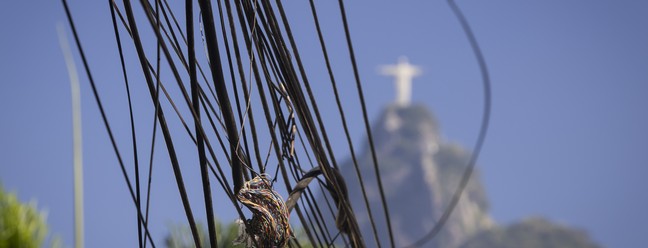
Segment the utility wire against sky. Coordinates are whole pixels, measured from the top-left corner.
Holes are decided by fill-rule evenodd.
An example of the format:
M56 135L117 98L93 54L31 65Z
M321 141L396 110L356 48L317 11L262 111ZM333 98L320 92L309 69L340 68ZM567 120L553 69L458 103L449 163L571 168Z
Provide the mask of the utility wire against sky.
M202 14L199 18L204 23L212 82L203 74L199 63L193 55L191 34L193 30L191 12L187 8L187 40L168 3L156 0L156 10L146 1L140 2L157 40L157 46L163 53L175 81L188 107L188 113L179 110L160 79L160 67L153 69L142 46L135 17L128 0L122 4L128 20L124 20L115 1L109 0L118 43L121 57L121 50L114 13L118 13L124 27L131 34L155 110L155 120L159 120L178 187L196 247L200 245L192 209L188 202L181 172L171 133L179 132L168 128L162 106L159 101L159 89L162 89L189 136L197 146L203 180L203 190L208 216L210 211L211 196L205 189L209 184L208 165L242 220L246 218L235 198L244 181L265 171L265 165L271 160L277 162L274 180L281 179L290 193L290 199L301 199L288 204L290 209L294 208L311 243L332 244L334 239L327 229L318 205L307 184L321 174L323 179L316 179L332 197L338 210L335 216L339 233L345 233L343 240L356 247L365 246L349 202L344 181L337 171L337 163L313 94L284 10L279 0L274 7L269 1L234 1L233 8L231 2L226 0L224 9L219 2L218 9L232 85L237 107L232 109L225 84L224 65L220 61L222 57L218 50L215 19L210 1L204 0L199 1ZM395 247L388 207L385 198L362 89L343 2L339 0L339 5L367 133L374 163L374 168L389 233L390 246ZM80 45L66 2L63 1L71 25L105 125L137 209L139 226L144 228L144 234L154 247L148 228L148 200L150 196L151 166L149 170L146 219L142 215L139 193L139 179L134 192L125 169ZM400 79L397 102L403 105L409 104L410 80L421 71L411 66L406 70L385 70L393 73L400 72ZM256 84L258 95L268 127L260 132L254 124L250 105L252 82ZM349 144L352 148L342 105L339 98L319 25L317 30L334 89L339 111ZM266 160L261 162L260 149L256 137L258 133L267 133L271 141ZM307 155L312 152L317 164L310 173L297 162L299 154ZM181 79L185 72L176 67L174 58L181 62L189 76L192 93L191 99ZM249 133L253 137L255 157L261 172L252 170L252 160L246 137ZM236 33L242 33L249 66L245 68ZM211 126L211 131L204 128L199 116L201 104ZM212 134L218 138L222 150L215 152L208 139ZM229 165L232 172L230 179L234 182L231 188L221 164ZM185 55L175 35L176 30L189 47ZM193 135L184 120L187 113L196 126ZM483 129L487 128L490 95L487 95L485 115ZM246 108L240 108L238 92L239 88L244 92ZM376 243L380 246L373 217L369 213ZM470 177L476 154L464 176L465 181ZM241 84L234 83L234 66L239 72ZM195 67L201 71L204 82L198 82ZM212 99L203 93L204 85L212 91ZM158 6L165 17L166 25L160 22ZM475 150L477 155L485 135L484 131ZM202 150L201 140L206 147L211 159L207 158ZM250 86L246 85L245 69L249 69ZM136 159L135 130L133 125L133 148ZM223 142L219 133L225 133L229 148ZM213 123L212 114L221 124L220 129ZM305 208L318 213L304 216ZM217 153L225 154L226 161L220 161ZM313 16L317 20L314 4L310 2ZM306 189L307 195L293 194ZM211 246L216 244L215 237L210 237ZM247 230L252 230L249 222L244 222ZM362 188L362 175L356 170ZM168 13L177 25L171 25ZM235 109L239 117L238 124L234 116ZM250 121L247 126L245 120L249 112ZM483 60L479 52L478 58L481 67ZM155 85L150 73L156 74ZM464 19L462 26L469 31ZM209 83L214 83L215 94ZM210 222L210 233L215 229ZM225 27L229 23L229 36ZM122 55L122 68L126 74ZM477 54L479 48L472 45ZM301 131L307 139L301 139ZM469 38L473 42L474 38L470 33ZM299 141L303 149L296 145ZM294 174L288 175L288 169Z
M167 56L168 58L168 53ZM132 23L132 19L131 22ZM148 85L150 86L150 84ZM133 24L131 24L131 25L132 25ZM149 88L150 88L151 87L149 87ZM165 136L166 136L166 135L165 134ZM190 217L190 219L191 219L191 218Z
M73 20L66 0L62 0L68 22L69 23L80 55L93 92L94 97L101 114L104 125L111 141L112 146L119 163L122 174L127 184L131 198L136 206L137 202L133 188L127 173L113 134L103 107L102 102L98 94L97 88L93 78L86 58ZM138 218L144 223L145 229L145 234L150 241L152 246L155 247L153 240L147 227L147 221L144 221L141 211L138 210Z
M468 165L463 174L459 185L453 195L449 205L444 211L441 217L431 230L426 234L407 248L414 247L421 247L437 235L442 229L457 205L465 189L472 174L486 137L489 128L491 108L491 86L488 68L478 43L473 33L469 23L454 0L446 1L459 22L470 44L472 50L475 56L480 69L483 87L484 102L483 105L483 113L478 137L472 152Z

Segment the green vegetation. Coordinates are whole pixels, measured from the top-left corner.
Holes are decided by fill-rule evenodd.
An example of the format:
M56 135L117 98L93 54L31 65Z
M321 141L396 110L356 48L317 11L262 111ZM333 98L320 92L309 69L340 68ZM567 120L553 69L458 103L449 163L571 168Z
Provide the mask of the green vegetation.
M170 248L191 248L195 247L189 226L174 224L170 229L170 234L166 237L165 242L166 246ZM238 224L234 223L230 223L224 226L220 221L216 221L216 227L218 246L220 248L244 248L243 244L233 245L238 235ZM197 226L200 242L202 247L209 247L209 238L206 229L203 224L198 224Z
M0 186L0 248L9 248L20 247L24 248L41 247L47 234L47 226L45 220L45 214L37 211L34 201L28 204L20 203L15 193L5 192L2 186Z

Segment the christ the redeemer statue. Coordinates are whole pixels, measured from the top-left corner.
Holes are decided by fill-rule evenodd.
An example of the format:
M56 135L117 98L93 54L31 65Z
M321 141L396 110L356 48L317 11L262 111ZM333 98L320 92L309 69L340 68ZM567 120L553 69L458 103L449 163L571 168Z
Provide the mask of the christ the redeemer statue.
M396 98L395 103L400 106L406 106L410 104L411 98L411 85L412 79L422 73L420 67L414 66L409 63L407 57L401 56L398 61L398 64L394 65L386 65L380 67L380 73L384 75L394 76L395 80L394 82L396 90Z

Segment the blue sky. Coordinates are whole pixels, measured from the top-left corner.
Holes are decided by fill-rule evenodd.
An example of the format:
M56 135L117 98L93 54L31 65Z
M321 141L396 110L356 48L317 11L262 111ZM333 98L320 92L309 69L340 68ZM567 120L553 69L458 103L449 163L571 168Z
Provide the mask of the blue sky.
M528 2L503 1L459 1L479 40L490 69L493 85L493 113L491 127L479 164L492 207L491 212L497 222L507 224L528 216L545 216L557 222L587 230L594 239L607 247L637 247L645 242L648 202L645 191L648 187L648 156L644 149L648 146L648 28L648 1L550 1ZM65 20L62 5L56 1L45 1L37 5L27 1L3 1L0 5L0 112L0 179L5 188L17 192L22 200L36 199L40 207L47 209L51 232L61 235L65 243L72 244L72 146L70 86L57 39L55 25ZM478 69L463 33L444 1L375 1L371 2L347 1L347 11L371 119L393 99L391 79L376 74L376 66L395 63L398 56L407 55L411 63L423 67L424 74L414 81L413 101L428 105L439 120L444 139L471 148L477 135L482 101ZM85 76L81 75L85 176L86 242L87 247L134 247L137 241L135 213ZM132 158L127 145L130 141L126 100L107 2L71 1L72 10L96 80L125 157ZM331 91L306 1L284 1L310 80L317 93L329 133L342 133L335 108L330 108ZM360 115L351 71L336 4L319 1L318 8L338 82L350 117ZM168 224L185 221L174 183L170 167L161 154L156 165L152 203L153 233L160 243L166 233ZM136 111L145 112L152 108L135 59L132 44L127 44L127 63L133 75ZM200 181L198 172L189 170L184 174L198 217L205 218L200 206ZM142 144L148 143L151 114L136 116ZM356 116L350 124L356 145L363 139L363 123ZM332 139L338 159L347 156L345 139L340 135ZM182 161L195 161L191 147L186 141L178 146ZM226 203L216 203L216 211L221 219L231 220L234 216ZM171 120L170 125L178 127L178 120Z

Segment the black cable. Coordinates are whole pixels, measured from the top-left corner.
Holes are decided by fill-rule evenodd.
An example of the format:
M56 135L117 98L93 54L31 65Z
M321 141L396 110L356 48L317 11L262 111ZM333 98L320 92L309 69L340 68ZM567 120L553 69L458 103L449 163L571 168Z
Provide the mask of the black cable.
M266 118L266 121L271 134L272 142L279 164L281 170L284 178L284 182L289 190L291 187L289 182L283 161L279 152L280 151L275 132L272 132L273 128L269 109L266 103L268 103L260 78L258 68L256 63L251 63L252 69L254 73L259 94L261 98L262 104ZM261 55L263 52L260 48L258 41L260 31L256 29L259 27L256 24L252 25L256 21L249 19L254 17L256 12L247 5L248 22L251 24L250 29L254 31L252 35L247 35L247 29L242 28L243 36L245 39L245 43L248 48L248 53L253 54L252 46L254 44L250 41L250 37L255 38L254 46ZM306 222L299 206L295 208L301 222L306 225L303 226L311 242L315 243L314 239L308 226L308 222ZM242 27L246 26L244 21L243 12L241 6L246 4L237 1L236 9L239 17L239 21ZM271 93L273 106L277 111L277 100ZM230 10L229 2L226 1L226 7ZM275 114L282 115L279 111ZM267 78L267 71L264 72ZM265 70L265 65L261 68Z
M176 114L179 118L185 130L195 144L196 140L192 134L186 122L180 113L177 107L169 94L159 80L159 77L157 77L158 83L156 86L156 107L159 107L159 96L158 94L160 86L167 99L171 105ZM212 105L208 100L204 92L200 86L199 89L202 96L201 101L203 101L203 107L205 102L210 108L210 109L216 116L220 125L225 129L224 125L216 113ZM204 144L206 144L211 156L214 160L221 176L227 185L227 181L223 176L224 175L219 165L214 152L211 147L209 141ZM212 119L209 114L209 111L205 110L217 137L222 149L226 150L223 142L218 132L217 132ZM213 167L210 168L223 187L223 188L228 196L233 199L232 196L231 190L228 185L223 186L220 177L216 173ZM116 13L118 14L122 23L132 38L132 34L126 22L120 12L119 9L115 8ZM149 62L147 61L149 68L151 72L159 76L159 75ZM226 153L225 156L229 164L230 158ZM171 66L174 71L174 75L178 73L175 71L175 67ZM162 43L158 43L158 47L161 47ZM201 127L200 132L201 136L203 132ZM202 74L204 79L206 80L203 72ZM198 68L200 69L198 62L197 64ZM182 87L180 88L186 93ZM177 55L182 56L181 53ZM203 137L207 140L206 136ZM156 111L156 117L157 115L157 109ZM152 160L152 154L151 156L151 162ZM156 118L154 121L158 119ZM205 99L206 101L202 100Z
M200 248L199 238L195 222L186 191L175 149L162 109L159 109L158 116L159 121L173 169L176 181L183 205L194 239L197 248ZM155 94L153 81L147 67L147 61L139 35L139 34L135 20L129 0L124 0L124 7L131 30L133 36L133 40L146 81L152 99L154 102ZM159 34L159 29L154 31Z
M484 97L482 121L477 141L472 153L467 167L462 176L459 186L453 195L449 205L445 210L439 220L435 225L428 233L408 247L421 247L433 238L440 232L458 203L463 192L469 181L480 153L488 131L491 111L491 86L489 74L486 63L478 43L467 20L460 9L453 0L447 0L448 4L458 21L459 21L472 49L479 66L481 74L484 90L483 88Z
M108 0L111 10L112 20L118 47L121 67L126 89L129 111L130 122L133 153L135 172L136 195L137 207L137 211L141 211L141 193L140 188L139 165L139 161L138 157L137 146L136 132L135 130L132 103L128 78L122 49L121 45L120 36L117 27L116 20L114 17L114 9L112 4L112 0ZM142 248L144 242L146 242L142 240L142 222L138 217L138 246Z
M231 32L232 46L234 50L234 56L236 60L240 81L244 90L244 96L247 100L251 98L251 93L246 90L248 87L243 69L242 64L236 31L234 26L234 22L230 6L229 1L224 1L226 9L230 31ZM260 148L258 143L258 139L256 131L256 127L252 112L252 108L250 108L250 126L253 142L256 160L257 160L257 165L259 168L259 173L264 173L262 163L262 158L260 154ZM230 52L230 48L226 46L228 58L232 80L235 80L233 69L233 65L231 61ZM220 15L222 16L222 13L220 1L218 1L219 11ZM226 32L223 26L223 31L224 35ZM221 23L224 22L222 17ZM227 41L225 44L228 45ZM252 85L250 83L250 88Z
M377 183L379 188L380 195L387 224L391 248L395 247L392 227L388 207L385 196L377 158L371 128L369 123L367 111L360 79L352 43L344 6L343 0L339 0L339 4L346 38L355 79L362 110L365 127L373 161Z
M186 21L187 43L188 62L193 109L196 115L194 122L196 135L201 127L199 91L198 87L196 67L196 59L194 45L193 11L193 0L185 0ZM204 143L205 142L202 135L197 135L197 145L202 183L208 229L209 242L212 247L218 247L214 214L210 184L205 152Z
M236 202L235 195L229 185L219 164L213 149L209 142L209 141L202 126L198 126L198 135L201 135L205 140L205 144L211 156L214 161L223 181L219 180L219 181L224 188L232 203L235 207L241 219L246 219L240 207L237 207ZM165 43L159 42L172 72L188 106L191 106L191 104L187 93L177 69L171 58L169 51ZM152 16L152 8L148 2L142 0L140 2L143 6L148 19L152 27L156 24ZM182 121L182 118L173 102L164 89L164 86L162 88L168 99L176 111L176 112ZM190 107L190 111L195 122L197 118L195 111ZM158 29L154 29L155 33L159 40L161 40L161 35ZM210 168L215 175L214 169L211 166ZM191 132L187 130L190 136L191 136ZM160 119L160 123L162 124L162 119Z
M355 171L358 179L366 209L368 214L374 237L377 247L381 247L375 223L369 202L367 196L366 191L356 157L348 127L339 95L335 78L333 74L322 32L320 26L315 6L313 0L310 1L311 10L322 50L327 69L335 97L336 102L343 126Z
M94 97L100 111L104 125L111 141L112 146L118 160L122 174L127 184L131 198L134 204L137 205L136 197L131 183L126 172L124 164L116 143L101 101L91 72L84 52L73 20L66 0L62 0L63 5L66 13L67 18L74 36L76 45L80 55L93 92ZM143 217L142 213L138 210L138 218L143 221L145 229L145 235L150 239L152 247L155 247L146 222Z
M200 8L202 11L202 19L205 26L205 29L211 73L212 71L213 82L216 86L216 90L223 114L230 143L230 150L232 161L232 174L234 185L234 194L238 194L243 184L243 169L241 163L242 162L238 157L239 154L238 149L239 145L237 126L232 111L226 85L224 79L218 46L213 15L212 13L211 2L208 0L199 0Z
M322 165L324 176L338 195L343 195L339 185L341 182L331 180L333 179L326 151L329 151L333 165L337 167L321 118L311 90L298 52L284 11L280 1L276 1L278 10L280 12L283 24L297 63L301 75L304 82L323 137L326 150L323 146L312 116L298 80L295 70L292 65L290 56L285 43L281 43L277 45L280 49L274 48L280 56L283 68L289 78L287 81L287 90L293 101L303 127L306 132L308 140L315 152L315 155ZM338 207L341 211L349 215L346 224L347 234L352 235L355 246L364 246L364 242L355 218L352 216L353 212L349 202L345 199L339 199ZM265 8L268 9L272 31L278 42L282 42L281 31L279 28L275 17L268 3L263 2Z
M154 115L153 122L153 129L151 141L151 146L149 160L149 168L147 190L147 194L145 214L145 218L148 222L150 202L153 165L153 160L155 144L157 128L157 114L159 107L159 99L160 77L160 46L158 43L156 46L156 68L155 72L156 82L156 95ZM158 21L158 27L160 26L159 21L159 5L156 4L156 18ZM147 240L145 238L144 243L144 247L146 248L147 244ZM124 21L124 27L128 28Z
M313 120L312 115L306 102L305 95L302 91L294 68L291 61L292 59L289 51L284 42L272 10L272 7L266 2L263 3L267 15L263 15L265 14L256 2L252 3L249 1L237 1L237 10L239 14L239 21L241 21L241 31L246 35L244 35L248 49L249 55L255 55L255 49L258 56L258 61L252 60L251 63L251 70L253 69L257 85L256 85L260 93L269 130L272 134L273 147L275 147L276 158L280 161L277 169L282 169L284 180L289 190L290 187L289 177L287 174L283 159L287 159L291 165L290 169L300 167L292 162L290 157L285 157L286 151L286 144L290 144L290 132L288 128L291 127L291 123L297 123L292 119L288 119L286 124L282 121L278 121L277 124L279 124L282 141L284 145L282 149L279 149L278 140L276 137L276 130L271 123L270 118L271 112L267 105L272 103L274 112L278 120L280 119L284 120L286 116L285 115L284 107L295 109L294 110L300 118L300 120L305 120L305 122L300 122L302 126L305 130L310 144L316 155L318 161L328 167L327 155L322 143L319 139L318 130ZM201 101L214 130L218 134L207 109L208 104L214 112L213 107L209 102L210 102L201 90L195 79L195 67L197 63L189 59L190 62L186 63L179 48L178 40L175 35L164 8L162 9L167 25L170 30L172 38L166 33L170 43L174 48L180 59L188 70L192 70L191 75L194 78L191 80L192 88L192 95L201 97L193 97L193 104L200 104ZM214 162L218 163L206 137L199 120L199 108L190 108L192 109L192 113L196 126L196 135L199 141L203 136L209 150ZM188 97L183 87L176 70L172 63L167 49L161 40L160 29L164 30L164 26L163 28L154 29L159 41L157 46L161 46L170 65L178 83L182 91L186 101L189 102ZM318 123L328 150L333 164L336 168L336 163L328 141L328 137L323 129L323 127L320 116L315 108L315 114L318 119ZM235 167L236 161L239 160L241 155L249 154L247 146L247 142L244 142L246 151L244 154L239 153L238 144L234 150L230 145L230 150L232 153L230 163ZM263 71L265 79L265 82L271 95L270 101L266 101L264 87L259 72L258 63ZM278 83L288 85L286 88L287 92L280 97L276 96L279 91L277 85L273 84L271 73ZM150 6L142 0L142 3L152 25L160 25L159 17L157 22L152 21L151 16L152 11ZM252 33L248 36L244 18L241 18L241 9L245 9L245 13L251 26ZM225 101L220 97L214 97L220 105L220 110L225 112L228 107L223 104L225 102L229 103L229 100ZM239 142L239 136L232 136L230 125L226 125L230 142ZM246 89L244 79L244 73L242 73L242 68L240 60L240 52L236 56L239 67L238 68L244 85L243 89ZM236 32L233 27L233 22L231 16L231 9L227 6L228 10L229 23L232 30L231 35L235 36ZM307 85L304 69L297 57L297 63L299 64L302 77ZM171 10L167 7L169 13L178 27L180 35L184 36ZM233 80L233 74L231 58L229 54L229 48L227 48L228 56L228 60L230 67L230 74ZM291 40L291 44L296 56L298 56L294 42L292 39L291 34L287 34ZM332 181L328 180L328 182L332 188L338 188L337 184L342 182ZM312 104L315 104L313 96L309 86L306 85ZM214 84L225 83L222 79L222 65L217 65L221 70L221 81L214 80ZM215 64L215 60L220 59L220 56L214 56L210 53L210 61ZM231 194L237 190L225 189L231 199L234 199L233 194ZM346 199L340 199L346 208L350 209L350 205ZM240 106L237 105L239 114L239 122L240 120L242 126L244 122L241 116L241 111ZM168 100L170 101L179 117L182 118L169 96L167 95ZM234 45L233 46L235 51L238 50L236 39L232 37ZM257 154L257 160L260 164L259 154L258 156L259 149L255 146L255 151ZM213 15L211 27L207 27L209 37L210 28L215 30L213 23ZM314 204L317 209L317 204L315 202L306 204L312 208ZM257 25L256 18L259 17L261 25ZM209 46L214 46L216 42L208 42ZM215 75L212 64L212 76L216 77L219 75ZM220 170L220 166L217 165L218 168L225 181L226 179ZM303 224L305 223L303 218L297 209ZM141 58L143 53L138 53L140 56L140 62L144 63ZM225 90L221 89L216 91L220 94ZM329 233L322 230L324 237ZM218 179L219 178L214 171L213 167L210 167ZM156 102L156 109L159 104L159 100L158 99ZM226 120L226 124L230 124L227 122L235 122L231 120ZM224 22L221 14L221 24L223 25ZM352 230L357 233L359 238L359 230ZM162 118L160 121L162 127L164 127ZM185 127L190 136L192 136L190 131ZM237 88L235 82L233 81L233 87ZM229 1L226 1L226 6L229 5ZM212 39L212 41L215 41L215 34ZM250 37L255 40L252 42L250 41ZM245 135L246 131L242 130L243 135ZM282 150L284 151L284 155L280 154ZM250 164L249 159L247 159L247 164ZM241 215L239 206L237 209ZM189 56L191 57L191 52L188 52ZM252 127L252 132L254 133L254 127ZM235 200L233 200L235 207L236 205ZM201 2L201 7L204 2L208 1ZM163 92L165 87L161 86L163 90ZM244 91L244 93L249 93L248 91ZM235 189L237 184L238 183L235 182ZM254 3L254 7L250 6ZM206 19L204 15L202 19ZM133 25L133 21L129 21ZM222 25L221 29L225 29ZM149 83L149 85L149 91L151 88ZM159 97L155 93L156 98ZM245 99L249 99L248 95ZM225 186L229 186L226 182ZM291 101L287 96L290 96ZM323 170L328 170L327 167ZM128 19L132 18L130 15ZM201 166L203 163L201 160ZM205 161L207 164L209 161ZM159 74L159 69L157 70ZM195 99L200 99L199 101ZM243 169L243 167L238 168ZM236 181L236 176L234 175Z

